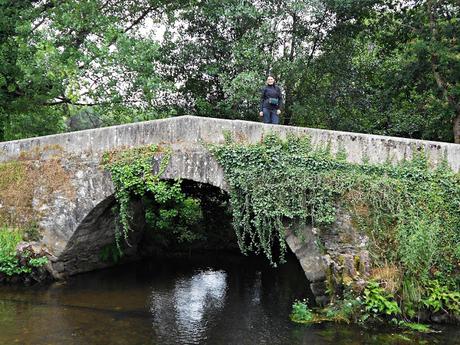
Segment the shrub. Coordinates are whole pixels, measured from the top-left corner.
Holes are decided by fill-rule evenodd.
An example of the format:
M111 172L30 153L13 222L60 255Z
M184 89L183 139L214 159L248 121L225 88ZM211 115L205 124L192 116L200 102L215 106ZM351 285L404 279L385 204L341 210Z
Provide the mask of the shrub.
M303 301L295 301L292 306L291 320L298 323L309 323L313 321L314 315L312 311L308 306L308 302L305 298Z
M27 252L24 253L22 258L19 258L16 252L16 247L23 239L23 234L21 230L17 229L11 229L4 227L0 229L0 272L10 277L16 275L32 273L33 268L37 268L43 266L48 262L48 258L43 256L41 257L29 257Z
M19 261L16 255L16 247L18 243L22 240L22 235L19 230L15 229L1 228L0 231L0 272L10 276L23 273L25 269L19 263Z
M369 281L364 291L364 303L365 311L373 317L379 317L380 315L395 316L400 315L401 311L397 303L394 299L394 296L384 290L378 283L374 281Z

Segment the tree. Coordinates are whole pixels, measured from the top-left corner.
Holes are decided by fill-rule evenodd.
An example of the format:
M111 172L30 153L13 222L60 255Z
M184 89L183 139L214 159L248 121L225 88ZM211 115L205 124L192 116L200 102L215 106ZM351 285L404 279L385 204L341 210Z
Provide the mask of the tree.
M362 16L360 21L338 25L328 35L321 48L321 53L314 60L312 66L301 80L298 93L307 97L298 100L294 113L294 122L303 125L335 129L436 140L453 141L452 129L459 120L456 109L458 89L458 44L455 39L458 35L457 17L458 6L451 2L436 2L436 23L429 17L428 2L379 1ZM437 39L433 40L433 27L437 28Z
M330 33L340 27L344 27L365 15L374 1L366 0L353 1L345 4L341 1L302 1L298 0L266 1L232 0L224 3L214 0L194 2L168 18L167 25L168 33L162 47L162 62L165 67L164 77L180 84L179 92L185 100L182 112L192 112L199 115L249 119L253 120L257 118L257 107L260 96L258 92L269 72L274 73L285 90L284 124L296 124L292 120L294 106L298 99L307 96L298 94L297 89L302 79L314 65L314 61L320 53Z
M173 4L163 0L127 2L94 0L73 1L17 1L5 0L0 3L1 8L0 33L0 52L3 60L0 69L0 140L59 132L66 129L66 121L74 115L88 113L83 109L92 108L91 113L100 119L99 124L114 124L107 114L124 108L126 116L121 121L130 121L141 112L154 117L162 115L150 108L159 102L159 94L167 91L169 86L159 78L156 68L158 46L153 37L155 32L142 33L139 29L147 19L154 21L170 8L180 5L180 1Z

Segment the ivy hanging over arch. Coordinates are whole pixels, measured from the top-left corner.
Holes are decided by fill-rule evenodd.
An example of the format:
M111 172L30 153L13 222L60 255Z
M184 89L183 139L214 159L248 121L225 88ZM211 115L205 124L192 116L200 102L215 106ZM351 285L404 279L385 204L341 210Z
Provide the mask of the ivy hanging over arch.
M460 280L460 174L452 172L445 163L432 169L423 153L411 160L395 164L354 164L347 162L343 150L334 156L328 147L313 148L308 137L289 136L285 141L273 134L268 134L260 143L252 144L237 143L227 136L225 145L208 145L209 149L224 170L226 180L230 187L230 197L233 210L233 221L239 244L243 254L252 251L265 254L272 264L283 261L286 249L285 238L285 223L296 219L319 228L326 228L335 222L338 204L351 214L357 230L368 235L370 239L369 249L375 265L393 264L402 269L404 278L423 290L433 278L439 279L449 287L459 289ZM282 250L280 256L275 258L271 250L276 242Z

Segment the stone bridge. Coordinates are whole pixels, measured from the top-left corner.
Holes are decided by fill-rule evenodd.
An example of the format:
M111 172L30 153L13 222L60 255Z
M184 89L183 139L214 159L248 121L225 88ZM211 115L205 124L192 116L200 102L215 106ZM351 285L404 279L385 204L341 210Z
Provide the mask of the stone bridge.
M460 145L445 143L285 126L277 126L245 121L184 116L179 117L7 142L0 143L0 221L12 224L35 224L41 235L41 242L54 257L52 267L53 273L56 277L94 269L103 265L98 258L102 247L113 242L114 218L110 211L114 204L114 188L109 174L101 168L100 164L103 153L110 150L153 144L168 144L174 151L162 179L185 179L227 189L222 169L201 143L224 143L224 132L230 132L237 140L250 143L258 142L266 132L275 132L284 138L288 133L311 136L313 146L330 145L332 152L345 149L349 162L361 162L365 156L370 162L398 161L411 158L415 152L423 150L434 165L445 158L454 171L460 171ZM287 243L298 258L316 296L320 300L324 294L328 257L321 254L315 244L315 233L310 229L304 229L304 241L300 241L288 231ZM340 242L340 234L352 231L349 219L344 215L339 216L329 239L332 247ZM367 255L363 247L363 240L355 236L355 255Z

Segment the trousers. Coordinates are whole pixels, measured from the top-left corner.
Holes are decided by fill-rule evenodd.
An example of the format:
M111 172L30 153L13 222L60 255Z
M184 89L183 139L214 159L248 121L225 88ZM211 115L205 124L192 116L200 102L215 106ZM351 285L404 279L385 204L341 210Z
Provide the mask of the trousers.
M273 109L263 108L263 121L264 123L279 124L279 117L276 109Z

